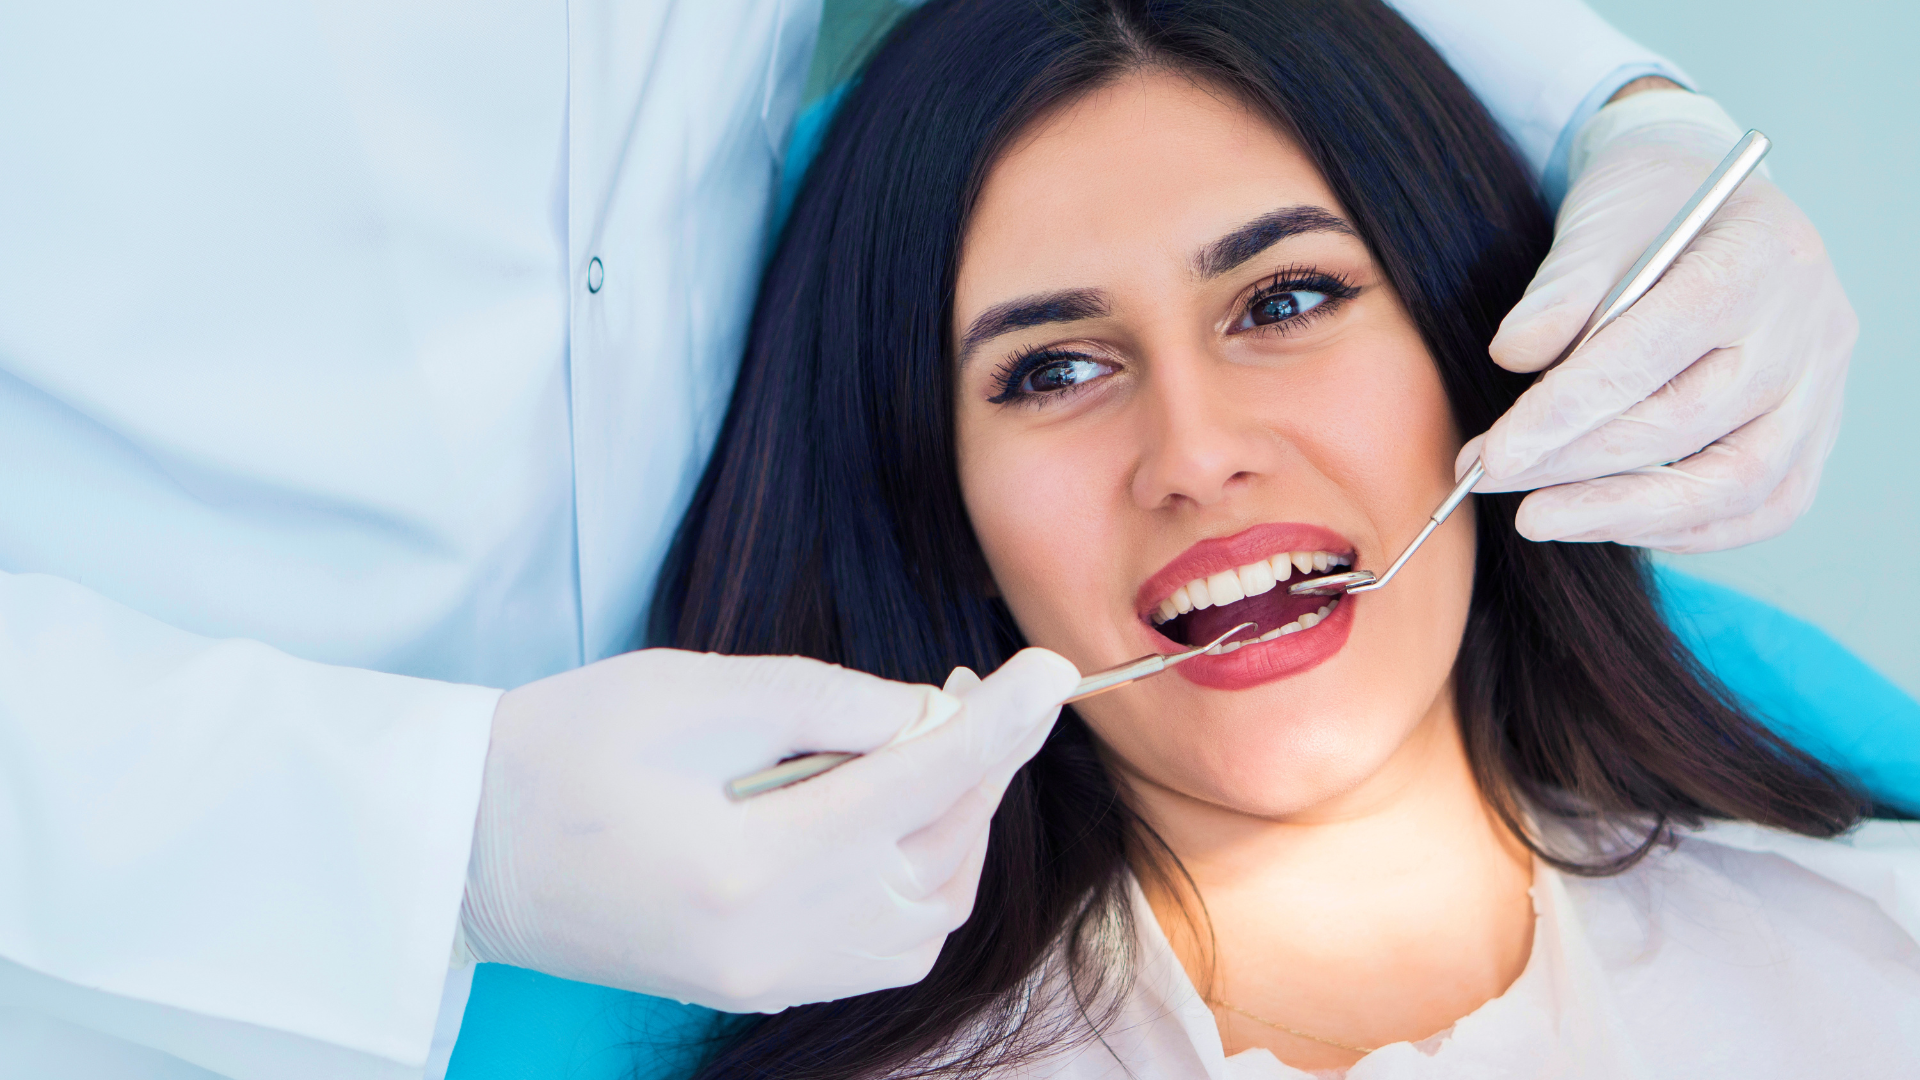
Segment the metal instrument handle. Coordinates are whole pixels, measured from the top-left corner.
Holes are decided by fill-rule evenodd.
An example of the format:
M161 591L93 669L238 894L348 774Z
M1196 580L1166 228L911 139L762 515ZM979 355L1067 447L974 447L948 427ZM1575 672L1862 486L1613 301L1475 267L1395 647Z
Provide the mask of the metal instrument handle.
M1138 680L1162 672L1167 666L1167 657L1160 654L1151 654L1109 669L1086 676L1079 683L1074 694L1066 699L1064 703L1073 703L1131 683Z
M1664 230L1606 296L1583 329L1555 361L1553 367L1565 361L1648 292L1696 238L1771 150L1771 140L1758 130L1748 130Z

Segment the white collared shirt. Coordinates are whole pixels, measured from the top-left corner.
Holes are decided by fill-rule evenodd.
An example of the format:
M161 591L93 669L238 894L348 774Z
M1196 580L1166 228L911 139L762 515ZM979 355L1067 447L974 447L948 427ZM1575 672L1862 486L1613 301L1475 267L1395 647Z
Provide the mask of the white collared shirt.
M1452 1080L1800 1080L1812 1077L1914 1076L1920 1060L1920 825L1874 821L1841 841L1820 841L1741 824L1715 824L1684 836L1675 850L1658 850L1628 872L1607 878L1574 878L1536 861L1532 893L1536 915L1532 952L1521 976L1502 994L1431 1038L1376 1048L1344 1073L1293 1069L1262 1047L1226 1056L1213 1015L1193 987L1136 886L1134 907L1139 948L1137 986L1102 1039L1004 1075L1036 1080Z

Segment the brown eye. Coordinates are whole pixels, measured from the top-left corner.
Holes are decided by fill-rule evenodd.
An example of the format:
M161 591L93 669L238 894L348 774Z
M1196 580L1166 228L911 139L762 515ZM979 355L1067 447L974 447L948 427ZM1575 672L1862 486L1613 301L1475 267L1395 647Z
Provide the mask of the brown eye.
M1303 289L1280 290L1260 296L1250 302L1246 313L1241 320L1238 329L1249 329L1253 327L1276 324L1299 316L1319 306L1329 298L1327 293Z

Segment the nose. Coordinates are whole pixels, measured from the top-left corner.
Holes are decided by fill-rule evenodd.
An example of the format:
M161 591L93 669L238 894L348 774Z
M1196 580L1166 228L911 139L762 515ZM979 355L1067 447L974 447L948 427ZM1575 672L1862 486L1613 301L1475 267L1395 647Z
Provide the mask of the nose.
M1234 366L1199 349L1161 356L1151 365L1141 399L1142 454L1132 480L1132 495L1141 509L1154 510L1172 506L1212 507L1223 502L1237 489L1274 470L1281 451L1279 435L1258 421L1243 393L1235 394Z

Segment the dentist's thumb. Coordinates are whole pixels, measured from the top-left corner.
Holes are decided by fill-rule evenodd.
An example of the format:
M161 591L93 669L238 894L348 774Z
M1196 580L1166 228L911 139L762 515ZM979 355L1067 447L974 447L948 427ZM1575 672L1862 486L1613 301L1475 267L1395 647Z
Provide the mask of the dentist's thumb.
M1014 769L1037 751L1058 715L1062 703L1076 689L1080 676L1076 667L1058 654L1040 647L1024 649L983 679L967 668L956 668L946 682L946 692L965 701L962 711L945 724L946 732L930 732L912 741L944 742L940 752L952 766L965 764L995 771L1011 755L1018 754Z

